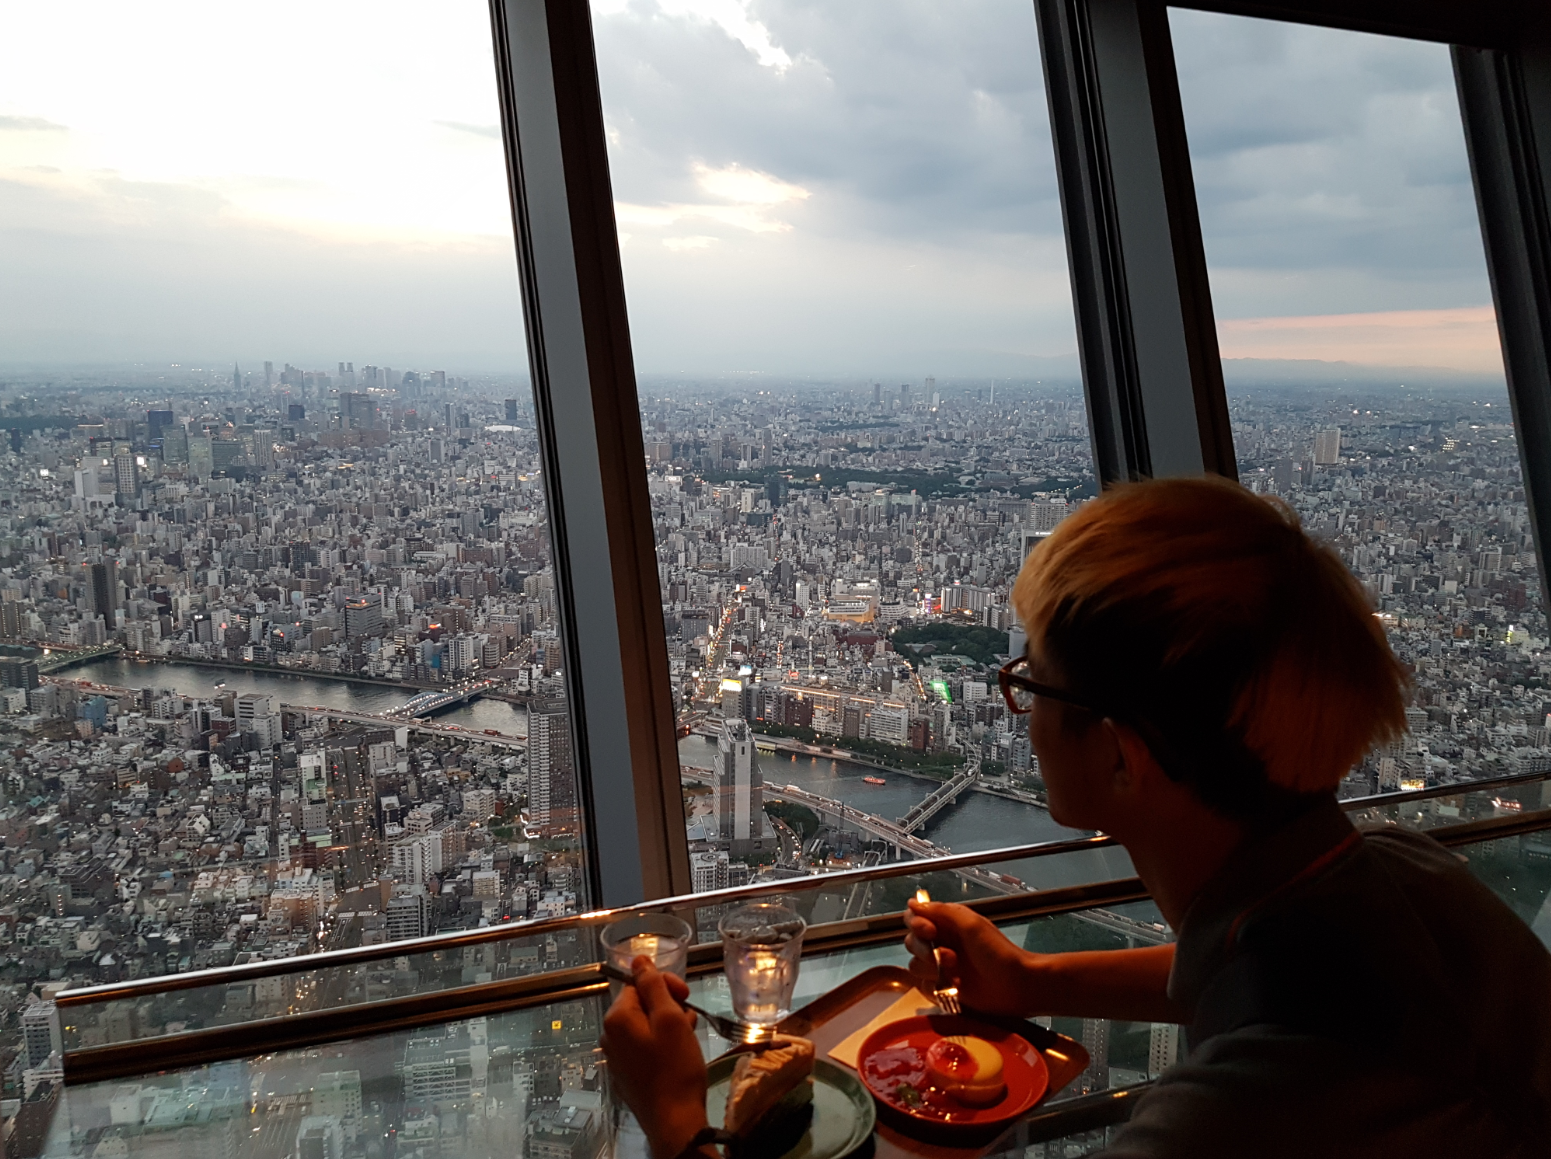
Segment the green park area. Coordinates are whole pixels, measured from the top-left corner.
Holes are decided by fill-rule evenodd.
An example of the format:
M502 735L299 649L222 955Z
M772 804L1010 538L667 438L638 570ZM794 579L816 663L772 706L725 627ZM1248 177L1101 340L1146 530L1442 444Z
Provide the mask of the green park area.
M915 661L931 656L942 657L952 656L987 666L999 666L1008 648L1008 632L981 625L967 625L948 622L933 622L925 624L901 627L891 635L891 642L897 652L908 660Z

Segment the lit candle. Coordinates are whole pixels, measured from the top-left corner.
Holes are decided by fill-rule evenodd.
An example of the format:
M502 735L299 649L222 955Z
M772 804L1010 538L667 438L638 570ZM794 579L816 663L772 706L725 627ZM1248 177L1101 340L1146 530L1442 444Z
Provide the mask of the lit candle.
M647 956L655 965L660 938L657 934L637 934L630 939L631 962L637 956Z

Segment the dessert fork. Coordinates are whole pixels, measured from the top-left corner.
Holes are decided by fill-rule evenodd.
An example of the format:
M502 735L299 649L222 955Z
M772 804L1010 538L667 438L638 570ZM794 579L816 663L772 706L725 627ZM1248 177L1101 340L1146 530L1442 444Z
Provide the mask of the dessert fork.
M959 1015L962 1011L958 986L945 976L942 963L942 951L934 943L931 947L934 961L937 969L937 988L933 990L931 996L935 1004L945 1015Z
M767 1046L774 1045L775 1028L744 1023L728 1016L713 1013L684 998L680 1003L684 1008L694 1012L708 1024L719 1036L732 1043L748 1046ZM599 967L605 976L628 985L634 983L634 974L611 962L602 962Z
M933 942L929 941L925 943L931 951L937 974L936 987L931 994L934 1003L945 1015L959 1015L962 1011L958 987L945 975L941 949ZM923 903L931 901L928 891L923 888L916 891L916 899Z

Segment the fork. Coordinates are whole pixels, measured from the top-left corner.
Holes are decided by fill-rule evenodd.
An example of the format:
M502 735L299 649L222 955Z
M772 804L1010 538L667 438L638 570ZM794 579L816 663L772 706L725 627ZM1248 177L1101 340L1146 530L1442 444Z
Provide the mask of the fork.
M758 1047L774 1045L774 1027L752 1025L727 1016L713 1013L684 998L680 1003L684 1008L693 1012L706 1021L713 1031L726 1040L735 1044ZM602 962L599 967L605 976L628 985L634 983L634 974L611 962Z
M962 1011L958 988L945 974L941 949L932 940L926 943L931 952L937 973L936 986L931 995L935 1005L946 1015L959 1015ZM916 899L923 903L931 901L928 891L923 888L916 891Z

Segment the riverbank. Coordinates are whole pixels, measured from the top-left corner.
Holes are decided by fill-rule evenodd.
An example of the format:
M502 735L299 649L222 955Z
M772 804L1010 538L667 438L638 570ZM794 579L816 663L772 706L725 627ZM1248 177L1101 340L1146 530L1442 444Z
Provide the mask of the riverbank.
M759 732L756 736L756 745L767 744L773 752L781 752L814 758L820 760L829 759L923 780L940 786L952 778L920 770L903 769L880 761L867 755L831 746L823 746Z
M117 657L127 662L162 664L193 667L207 667L277 676L328 680L404 690L410 693L439 689L445 686L387 680L350 673L332 673L312 669L290 668L284 666L199 658L160 656L125 651Z
M972 791L1015 801L1048 811L1048 806L1044 798L1037 794L1005 787L988 785L983 781L978 781L970 787Z
M806 742L761 733L757 736L756 745L767 745L772 752L781 752L820 760L829 759L928 782L936 786L946 784L945 778L924 771L904 769L884 764L865 755L831 746L812 745ZM1012 801L1048 811L1045 800L1038 795L1007 787L990 785L982 778L969 787L971 791Z

